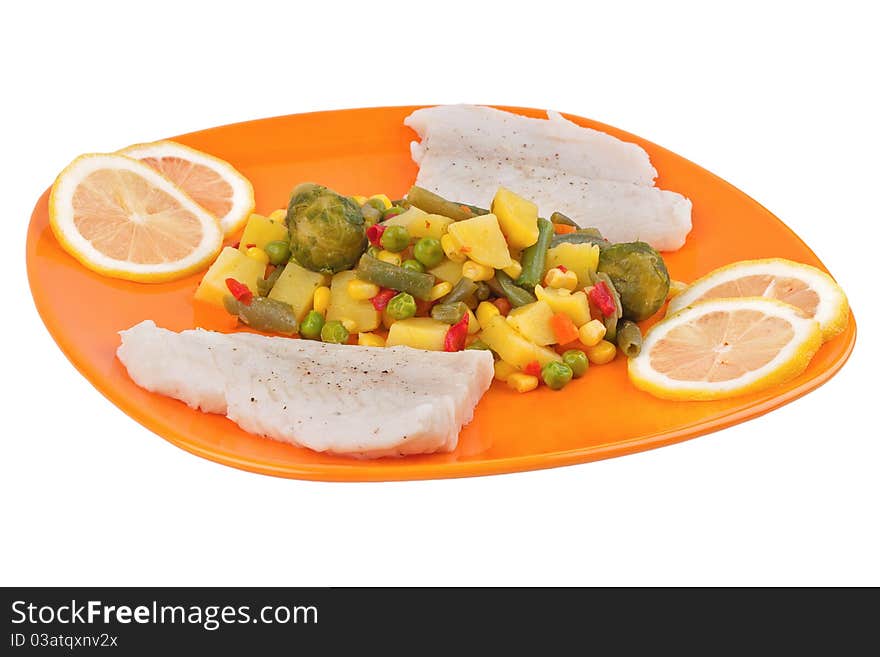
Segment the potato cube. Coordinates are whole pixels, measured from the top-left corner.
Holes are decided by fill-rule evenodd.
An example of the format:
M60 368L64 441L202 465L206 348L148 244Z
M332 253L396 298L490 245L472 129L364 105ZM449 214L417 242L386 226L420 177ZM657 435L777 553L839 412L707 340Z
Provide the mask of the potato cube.
M454 222L450 218L434 214L429 214L415 207L411 207L406 211L389 219L382 224L386 226L398 225L407 228L410 236L415 238L428 237L439 239L446 233L449 225Z
M386 346L404 345L423 350L444 351L446 333L449 329L449 325L434 319L425 317L414 317L408 319L396 321L391 325L386 342Z
M506 188L500 187L497 192L492 203L492 212L496 215L501 228L511 249L520 250L537 243L539 232L537 223L538 215L538 207L533 203L519 196Z
M537 345L544 346L555 343L556 339L550 323L554 313L547 301L539 300L511 310L507 317L508 323L518 332L526 338Z
M275 283L268 297L290 304L298 322L302 322L306 315L312 308L312 303L314 292L320 286L327 285L328 277L324 274L310 271L291 261L287 265Z
M469 258L480 264L498 269L502 269L509 266L512 261L507 243L499 225L498 220L494 214L486 214L469 219L452 223L448 228L448 233L459 246L459 250Z
M257 214L252 214L247 223L241 238L239 247L242 252L246 251L248 247L255 246L263 250L269 242L280 240L284 241L288 240L288 230L284 224L275 222L264 216Z
M579 244L563 243L548 250L545 267L545 273L551 269L561 265L577 275L578 287L582 289L592 283L588 272L595 272L598 266L599 250L598 245L585 243Z
M226 278L232 278L248 287L253 294L257 294L257 280L263 277L265 270L265 265L255 259L232 247L226 246L205 274L195 293L195 299L210 304L223 307L223 298L231 293L226 284Z
M507 321L505 316L498 315L491 318L482 328L480 336L483 341L505 361L519 368L523 368L531 362L536 361L542 366L551 361L561 361L561 356L554 351L545 347L534 344L516 331Z
M370 300L355 300L348 294L348 283L356 277L354 271L347 270L338 273L333 276L331 284L331 295L326 317L326 321L350 319L356 324L353 332L368 332L378 328L381 322L381 313L374 308Z
M535 293L538 299L546 302L554 313L563 313L569 316L578 328L590 321L589 303L586 293L582 291L571 292L563 288L556 289L552 288L546 288L538 284L535 288Z

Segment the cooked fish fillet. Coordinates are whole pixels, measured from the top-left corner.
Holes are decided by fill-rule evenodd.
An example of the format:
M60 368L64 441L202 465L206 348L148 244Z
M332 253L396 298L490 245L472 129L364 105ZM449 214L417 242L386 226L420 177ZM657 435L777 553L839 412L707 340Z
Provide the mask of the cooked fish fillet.
M580 127L555 113L548 111L548 120L527 118L490 108L462 105L425 108L415 111L404 121L421 136L421 142L412 142L412 156L420 167L416 183L449 199L488 207L499 186L504 186L536 203L543 217L559 210L583 227L597 227L612 241L644 240L660 250L675 250L682 246L691 228L691 202L681 194L652 187L656 172L643 148L598 131Z
M157 327L152 321L145 321L120 333L123 341L116 354L139 386L177 399L206 412L224 414L246 431L319 451L367 458L454 451L461 427L472 419L474 408L493 379L493 360L489 351L469 350L452 353L423 351L404 347L380 348L331 344L242 333L224 334L198 329L178 333Z
M549 120L529 118L488 107L468 105L444 105L416 110L403 121L420 135L421 143L412 144L413 159L421 166L425 158L441 155L471 159L487 158L496 163L527 171L535 166L585 178L613 180L651 186L657 174L646 152L638 145L625 142L600 131L580 127L555 112L548 112ZM478 202L465 199L456 199L465 202Z

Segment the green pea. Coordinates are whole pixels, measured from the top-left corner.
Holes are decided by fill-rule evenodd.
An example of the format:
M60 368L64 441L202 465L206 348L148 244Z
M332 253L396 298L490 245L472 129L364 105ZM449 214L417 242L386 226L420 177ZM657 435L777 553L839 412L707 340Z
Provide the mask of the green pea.
M439 265L445 255L439 240L429 237L423 237L416 242L413 250L414 258L424 265L428 269Z
M574 378L580 378L588 370L589 362L585 352L575 349L564 351L562 356L563 362L570 367Z
M559 390L566 386L572 378L573 374L572 368L563 362L553 361L549 361L542 369L541 373L544 383L553 390Z
M340 320L332 320L325 323L320 332L321 339L325 342L340 344L346 343L349 337L349 333Z
M315 310L311 310L303 320L300 326L300 335L305 338L314 339L321 337L322 332L325 322L323 315Z
M394 320L402 320L412 317L415 313L417 309L416 303L412 295L405 293L400 293L390 299L387 308L387 312Z
M409 233L405 227L392 225L387 227L381 237L380 242L383 248L389 251L396 253L405 250L409 244L410 240Z
M401 266L405 269L418 272L424 274L425 268L423 264L417 260L413 259L408 259L403 262Z
M291 254L288 242L279 240L268 242L264 249L269 258L269 263L276 266L287 263Z

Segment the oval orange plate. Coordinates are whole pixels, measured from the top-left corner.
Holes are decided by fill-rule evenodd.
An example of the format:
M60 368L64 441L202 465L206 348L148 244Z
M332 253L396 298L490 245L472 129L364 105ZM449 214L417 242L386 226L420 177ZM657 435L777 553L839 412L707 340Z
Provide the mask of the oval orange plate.
M523 396L496 382L479 403L472 423L464 428L455 453L368 461L325 455L247 434L226 418L194 411L182 403L138 388L115 357L119 331L147 318L175 331L198 326L221 328L196 310L191 299L201 275L168 284L145 285L105 278L86 270L60 248L48 227L47 192L37 202L28 231L27 262L30 285L38 311L54 339L80 372L102 393L137 421L187 451L220 463L260 473L293 478L341 481L409 480L494 474L573 464L622 455L678 442L756 417L797 398L821 385L840 369L853 349L856 332L852 316L847 331L823 346L804 373L791 382L757 394L713 402L668 402L636 390L628 381L624 359L593 369L559 393L543 388ZM416 137L402 122L415 106L345 110L285 116L213 128L172 139L229 161L254 183L258 213L285 206L290 189L300 181L319 181L347 194L385 193L393 198L404 195L418 172L409 155L409 142ZM707 171L669 151L621 130L576 116L568 118L645 147L659 173L658 186L683 193L693 201L693 229L683 249L664 255L672 278L688 282L718 266L740 259L778 256L825 268L809 248L785 225L751 198ZM545 117L539 109L505 108L529 116Z

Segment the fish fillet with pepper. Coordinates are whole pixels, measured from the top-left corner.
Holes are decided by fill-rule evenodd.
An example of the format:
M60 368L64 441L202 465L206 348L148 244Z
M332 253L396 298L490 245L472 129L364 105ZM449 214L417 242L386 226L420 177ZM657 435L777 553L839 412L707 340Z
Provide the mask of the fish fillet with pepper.
M133 380L145 389L178 399L201 411L226 415L245 431L322 452L368 458L454 451L461 428L472 419L474 408L493 380L493 359L489 351L430 352L403 346L387 348L352 346L243 333L227 334L198 329L175 332L157 327L153 321L145 321L121 332L122 342L116 353Z

